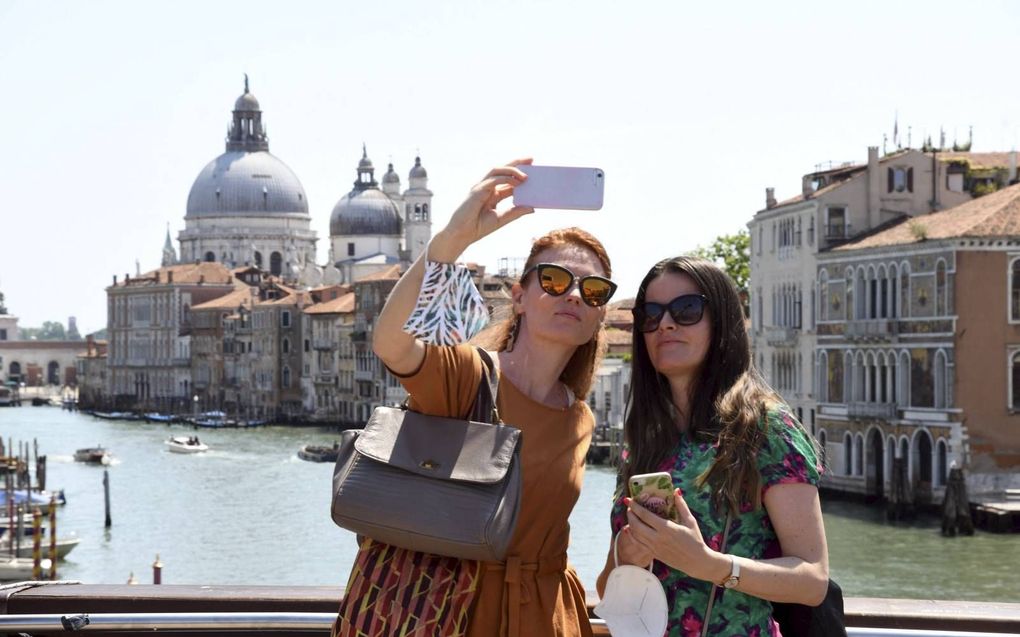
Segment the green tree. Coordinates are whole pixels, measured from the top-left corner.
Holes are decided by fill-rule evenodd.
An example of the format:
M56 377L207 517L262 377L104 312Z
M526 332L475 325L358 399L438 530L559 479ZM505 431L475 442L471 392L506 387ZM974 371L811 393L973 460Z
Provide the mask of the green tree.
M724 269L735 282L739 290L747 291L749 285L750 269L750 241L749 232L745 229L734 234L718 236L708 247L700 246L691 252L691 256L698 256L712 261Z

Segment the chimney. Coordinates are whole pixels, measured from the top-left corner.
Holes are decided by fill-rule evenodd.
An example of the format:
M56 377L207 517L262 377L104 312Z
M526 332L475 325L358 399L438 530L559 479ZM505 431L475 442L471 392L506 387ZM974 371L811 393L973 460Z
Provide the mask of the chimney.
M159 270L156 270L155 275L155 281L157 284L161 282L161 275Z
M113 275L113 286L116 286L117 284L117 275Z
M91 357L94 353L95 342L94 341L94 336L91 334L86 335L87 355Z
M806 199L810 198L814 192L813 180L813 175L805 175L802 179L802 194L805 200Z
M204 274L200 274L198 282L199 285L204 284L205 280Z
M173 271L168 269L167 274L167 283L172 285L173 281Z
M881 202L880 198L881 194L881 171L879 157L879 148L876 146L868 146L868 153L867 182L867 213L868 227L873 228L881 224Z
M1017 157L1017 152L1015 149L1010 152L1009 157L1009 180L1008 180L1010 184L1016 183L1018 178Z
M777 202L774 195L774 187L766 187L766 209L771 209L777 206Z

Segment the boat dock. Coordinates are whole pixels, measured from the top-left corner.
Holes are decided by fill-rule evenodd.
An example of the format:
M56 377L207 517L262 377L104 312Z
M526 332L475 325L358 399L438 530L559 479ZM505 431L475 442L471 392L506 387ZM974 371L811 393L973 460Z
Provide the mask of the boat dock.
M971 512L976 526L984 530L1001 533L1020 532L1020 489L1008 489L1002 496L995 498L975 498L971 503Z

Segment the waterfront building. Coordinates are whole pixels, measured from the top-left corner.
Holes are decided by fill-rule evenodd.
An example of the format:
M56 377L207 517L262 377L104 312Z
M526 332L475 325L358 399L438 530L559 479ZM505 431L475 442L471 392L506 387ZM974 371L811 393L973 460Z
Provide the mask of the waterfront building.
M317 234L312 230L307 197L299 179L287 165L269 152L269 141L259 102L249 90L246 75L244 92L235 102L232 121L227 132L225 152L214 159L203 168L194 182L188 196L184 230L179 233L180 261L186 263L201 261L222 263L229 268L254 265L295 283L307 265L314 265ZM173 258L173 247L164 244L164 263Z
M819 436L820 374L817 370L819 338L821 256L844 244L892 224L953 208L1015 180L1016 153L926 152L908 149L881 156L877 147L869 147L867 163L849 163L817 170L801 177L801 194L779 203L772 188L766 188L766 206L748 223L751 239L751 336L755 363L814 435ZM830 463L842 461L844 440L835 439L828 433L820 439ZM857 293L889 298L892 277L887 265L875 278L877 289ZM834 488L859 489L847 481L833 480ZM843 471L839 465L833 474Z
M394 264L386 269L363 277L353 282L353 290L355 301L354 325L350 337L354 362L354 417L357 422L365 423L376 406L401 404L407 395L399 381L386 370L372 350L372 335L375 322L389 294L401 276L401 266Z
M831 483L844 490L884 497L890 494L894 459L902 459L913 500L926 503L942 497L950 465L966 468L970 497L990 496L1020 486L1020 341L1020 183L951 209L915 218L903 217L819 255L818 276L819 312L817 334L818 435L830 451Z
M320 302L305 308L306 333L310 334L310 382L306 389L306 396L312 404L306 405L306 411L318 419L345 424L355 424L355 397L354 393L355 359L351 335L354 329L356 299L354 292L340 291L330 295Z
M54 385L77 386L77 357L86 351L86 343L82 340L20 340L19 317L8 313L4 303L4 296L0 292L0 384L11 383L23 383L28 386ZM70 324L74 328L74 320L72 316Z
M193 399L193 379L191 364L192 307L229 294L236 289L236 281L232 273L222 264L213 261L163 267L135 277L126 274L120 282L115 275L112 285L107 288L109 353L107 358L108 376L104 392L113 407L133 409L153 409L180 413L192 410Z
M103 407L105 396L104 388L107 384L107 360L108 344L106 340L97 340L91 335L86 335L86 351L78 356L76 360L76 374L78 382L78 407L84 409L94 409Z

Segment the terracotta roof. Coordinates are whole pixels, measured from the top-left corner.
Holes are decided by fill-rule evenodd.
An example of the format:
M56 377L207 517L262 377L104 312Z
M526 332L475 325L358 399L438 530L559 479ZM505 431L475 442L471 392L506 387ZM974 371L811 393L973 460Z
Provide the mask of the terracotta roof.
M612 302L608 306L608 311L621 310L626 310L628 311L633 308L636 300L635 298L627 298Z
M937 156L940 161L947 162L962 159L966 160L975 168L1007 168L1009 165L1009 158L1010 152L951 152L940 152Z
M401 273L399 264L395 264L380 271L367 275L356 280L355 283L360 283L364 282L388 280L399 280Z
M293 291L280 285L281 289L290 290L290 293L278 299L267 300L259 302L258 305L288 305L292 306L301 304L306 305L313 305L314 301L310 293L306 291Z
M196 264L184 264L164 267L144 273L140 276L118 281L116 287L152 285L164 285L168 283L168 273L173 273L173 284L198 284L201 279L204 284L231 284L234 279L230 270L220 263L212 262L201 262Z
M836 248L833 252L868 248L919 243L926 240L965 238L995 238L1020 236L1020 183L944 211L901 220L888 229L850 242Z
M329 314L352 313L355 309L355 297L354 293L349 293L334 299L306 307L303 311L308 314Z
M84 340L78 341L56 340L12 340L7 341L0 341L0 350L17 350L21 349L36 350L83 350L87 349L87 342Z
M632 344L632 333L625 330L613 328L607 328L606 331L607 345L626 345L628 346Z
M611 309L607 311L606 320L607 325L616 327L629 326L633 324L633 316L630 309Z
M243 284L239 284L235 290L225 295L209 301L191 307L191 311L216 310L226 309L235 310L240 306L251 307L252 301L252 289Z

